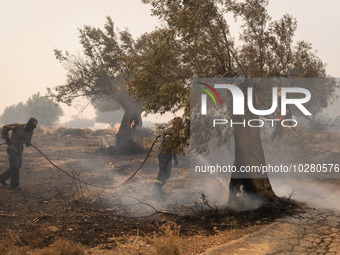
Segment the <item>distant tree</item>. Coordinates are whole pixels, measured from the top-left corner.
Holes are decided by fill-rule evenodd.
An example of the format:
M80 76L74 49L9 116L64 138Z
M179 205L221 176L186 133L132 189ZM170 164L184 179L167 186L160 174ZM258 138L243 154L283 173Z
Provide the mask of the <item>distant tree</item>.
M27 114L27 116L33 116L38 119L40 125L49 126L51 126L55 124L63 114L61 107L52 100L46 97L41 97L39 92L28 99L25 105Z
M27 115L26 108L23 102L20 102L20 103L6 107L3 113L0 117L0 121L2 124L15 123L23 123L28 120Z
M61 107L50 99L46 97L41 97L39 93L36 93L29 98L25 103L21 102L16 105L11 105L13 106L6 107L3 113L0 118L2 123L7 123L26 122L30 117L34 117L38 119L40 125L51 126L56 123L63 114Z

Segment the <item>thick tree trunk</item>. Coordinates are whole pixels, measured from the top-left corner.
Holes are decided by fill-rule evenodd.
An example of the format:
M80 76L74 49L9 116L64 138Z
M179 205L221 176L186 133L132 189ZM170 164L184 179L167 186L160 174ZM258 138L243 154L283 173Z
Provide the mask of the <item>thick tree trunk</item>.
M266 202L277 203L279 200L273 191L270 183L267 174L263 175L260 173L233 173L229 185L229 206L234 207L242 207L247 208L246 203L253 203L262 204ZM265 165L265 160L260 133L260 128L245 126L238 124L234 126L235 152L235 165L238 171L241 166L256 166ZM243 117L234 116L233 120L239 122L243 122ZM248 199L244 200L245 195Z
M140 103L130 100L122 104L121 104L125 111L121 123L116 139L116 148L118 152L123 153L131 153L138 152L139 146L133 141L133 137L136 129L137 128L142 126L142 121L141 114L142 108Z

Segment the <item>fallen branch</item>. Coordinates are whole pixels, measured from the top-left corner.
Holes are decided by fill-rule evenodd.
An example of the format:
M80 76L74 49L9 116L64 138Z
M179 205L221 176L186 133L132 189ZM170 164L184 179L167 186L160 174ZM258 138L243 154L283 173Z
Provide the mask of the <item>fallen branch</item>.
M150 204L147 203L142 201L135 197L131 196L123 196L121 197L125 197L133 199L137 201L138 203L134 205L144 205L150 208L155 212L149 215L143 216L121 216L120 214L120 217L129 218L146 218L151 217L158 214L168 215L175 216L179 216L179 214L171 213L164 211L160 211Z

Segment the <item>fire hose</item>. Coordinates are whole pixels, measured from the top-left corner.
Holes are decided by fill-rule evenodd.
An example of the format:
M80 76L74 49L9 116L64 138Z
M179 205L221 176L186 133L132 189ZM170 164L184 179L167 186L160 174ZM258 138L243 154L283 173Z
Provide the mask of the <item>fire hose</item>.
M94 187L98 188L107 189L116 189L122 186L132 179L140 170L146 162L149 157L152 150L156 142L159 138L162 135L158 135L154 140L144 160L140 166L134 171L132 175L123 182L117 186L103 186L89 183L82 180L70 174L66 171L61 168L57 165L52 162L41 150L32 144L31 145L34 149L38 151L49 163L64 174L77 181L85 185ZM0 146L5 144L7 143L2 143Z

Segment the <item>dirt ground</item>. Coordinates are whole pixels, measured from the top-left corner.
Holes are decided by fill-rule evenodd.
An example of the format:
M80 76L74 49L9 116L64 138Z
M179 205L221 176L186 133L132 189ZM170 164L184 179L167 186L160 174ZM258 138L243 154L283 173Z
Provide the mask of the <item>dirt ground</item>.
M302 208L292 203L288 203L280 209L268 207L252 211L238 212L227 210L223 206L215 207L216 201L204 196L206 190L214 190L211 194L219 193L218 205L227 198L224 192L228 185L228 180L220 180L203 186L200 180L190 179L189 161L188 157L179 157L179 166L174 166L171 178L165 186L167 197L164 201L156 202L151 199L153 182L158 172L157 147L152 153L140 172L125 185L119 188L103 188L86 185L71 178L54 167L34 148L25 148L23 164L20 174L20 182L21 190L12 190L7 187L0 186L0 254L199 254L210 248L258 231L265 226L286 215L304 213ZM153 140L153 136L138 140L145 148L145 152L137 155L118 155L107 153L111 150L105 147L114 144L114 132L109 130L100 131L38 128L33 136L32 143L40 149L57 165L78 179L95 186L117 186L126 180L142 163ZM3 145L0 152L0 169L4 172L8 167L6 149Z

